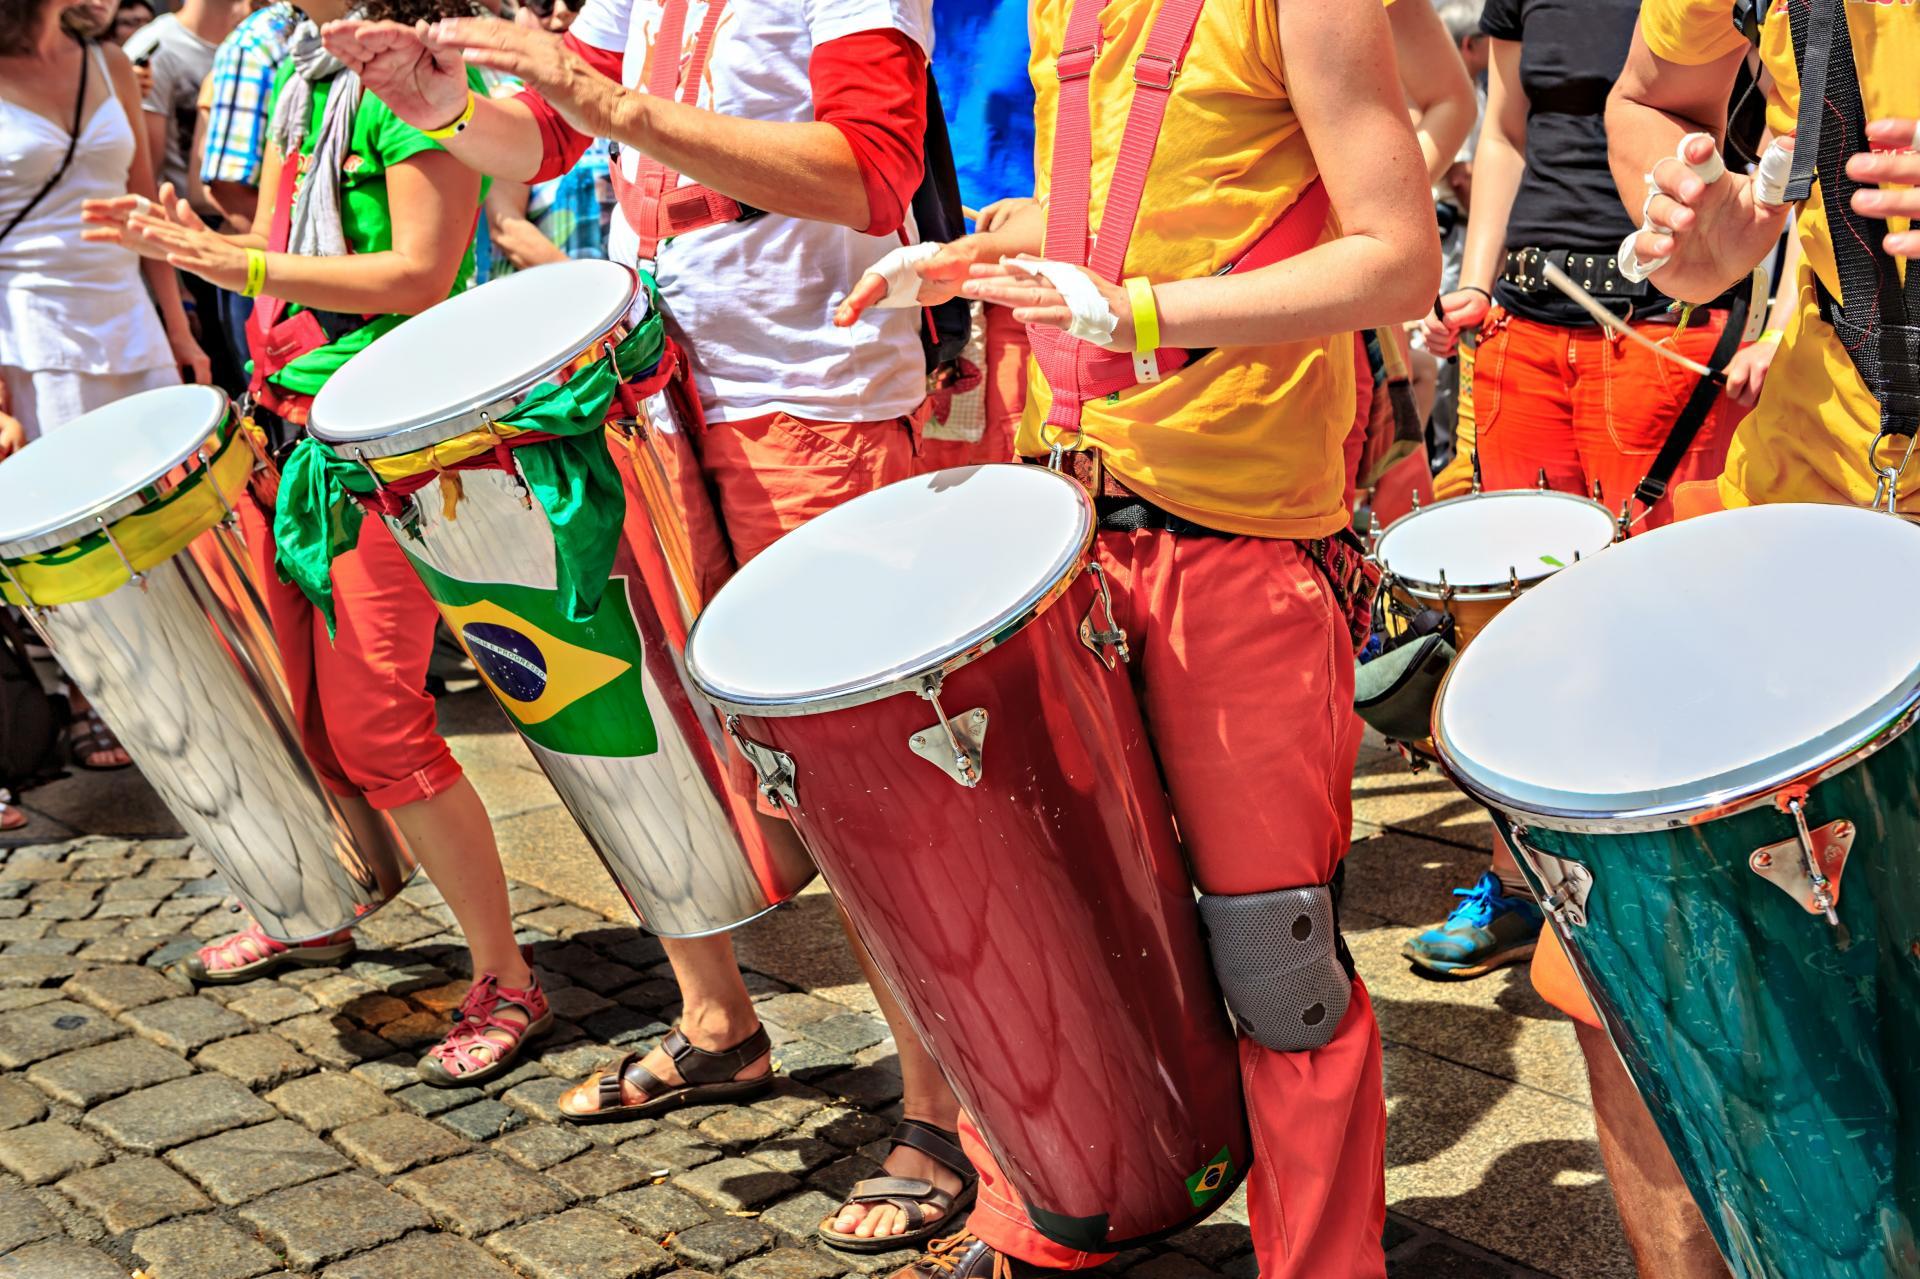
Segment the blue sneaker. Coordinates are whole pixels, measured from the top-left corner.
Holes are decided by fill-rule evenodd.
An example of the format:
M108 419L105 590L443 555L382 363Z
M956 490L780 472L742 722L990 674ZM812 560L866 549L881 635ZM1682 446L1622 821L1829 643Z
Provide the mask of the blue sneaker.
M1495 874L1487 870L1471 887L1452 890L1460 900L1445 922L1407 941L1402 953L1417 966L1433 974L1456 979L1471 979L1532 956L1543 921L1542 909L1529 897L1507 896L1501 882Z

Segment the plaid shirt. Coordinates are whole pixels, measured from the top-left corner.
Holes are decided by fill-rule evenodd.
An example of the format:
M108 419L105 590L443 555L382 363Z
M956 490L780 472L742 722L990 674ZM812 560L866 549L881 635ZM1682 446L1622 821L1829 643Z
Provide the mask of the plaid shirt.
M204 183L220 181L257 185L264 150L270 100L278 67L287 54L289 37L299 18L288 3L273 3L245 18L218 48L212 70L212 105L207 128L201 174Z

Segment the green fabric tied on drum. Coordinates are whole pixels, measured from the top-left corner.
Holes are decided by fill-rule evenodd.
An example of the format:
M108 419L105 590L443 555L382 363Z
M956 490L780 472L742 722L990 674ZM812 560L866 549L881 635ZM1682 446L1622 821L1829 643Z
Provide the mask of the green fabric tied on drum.
M564 383L542 382L495 428L504 432L536 433L556 437L513 446L513 454L529 487L550 520L554 540L558 605L568 620L583 622L593 618L613 566L625 514L624 488L602 434L618 385L647 375L657 367L664 347L663 320L656 304L611 354L573 373ZM382 486L361 462L340 458L331 447L307 436L297 443L282 472L274 524L278 567L284 579L298 586L325 617L330 636L336 626L330 566L335 557L357 544L364 512L358 497L373 497Z

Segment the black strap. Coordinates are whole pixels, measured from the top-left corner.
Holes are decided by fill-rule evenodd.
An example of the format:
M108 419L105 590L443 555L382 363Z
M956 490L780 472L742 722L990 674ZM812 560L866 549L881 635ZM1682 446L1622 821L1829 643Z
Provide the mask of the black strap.
M84 123L84 109L89 83L89 75L93 55L86 42L76 37L81 46L81 65L78 91L74 111L74 120L65 153L59 165L51 176L26 204L22 206L0 231L0 240L4 240L58 184L68 169L75 154L79 135Z
M902 1119L889 1138L894 1147L905 1147L919 1151L963 1179L974 1176L974 1166L960 1145L957 1133L941 1129L930 1123L913 1119Z
M1739 348L1751 303L1751 287L1736 297L1727 315L1725 326L1708 360L1714 375L1700 378L1679 412L1649 470L1636 487L1633 496L1646 507L1651 507L1664 497L1672 478L1724 388L1724 368Z

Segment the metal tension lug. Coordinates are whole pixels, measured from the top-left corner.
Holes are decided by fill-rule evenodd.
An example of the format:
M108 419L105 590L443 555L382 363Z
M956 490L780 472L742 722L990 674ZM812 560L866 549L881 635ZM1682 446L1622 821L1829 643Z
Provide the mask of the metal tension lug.
M1083 645L1096 655L1110 671L1117 669L1118 663L1130 661L1130 650L1126 634L1117 622L1107 578L1097 562L1089 560L1086 567L1095 580L1097 592L1078 628L1078 634ZM1104 627L1096 618L1097 614L1104 615Z
M789 754L749 739L740 729L738 717L730 714L726 721L727 731L755 771L760 783L760 792L767 802L778 808L797 808L797 771L794 760Z
M974 708L915 733L909 738L908 747L914 754L934 764L960 785L970 788L977 786L982 779L983 747L989 721L988 712L983 708Z
M1588 922L1587 904L1594 881L1592 871L1582 863L1542 853L1524 840L1524 829L1515 827L1510 841L1517 856L1524 857L1548 894L1540 903L1543 909L1569 928L1585 928Z
M1838 924L1836 910L1840 897L1842 875L1857 832L1853 822L1842 818L1813 829L1801 823L1795 837L1756 849L1749 858L1750 869L1786 893L1811 915L1825 916L1830 924Z

